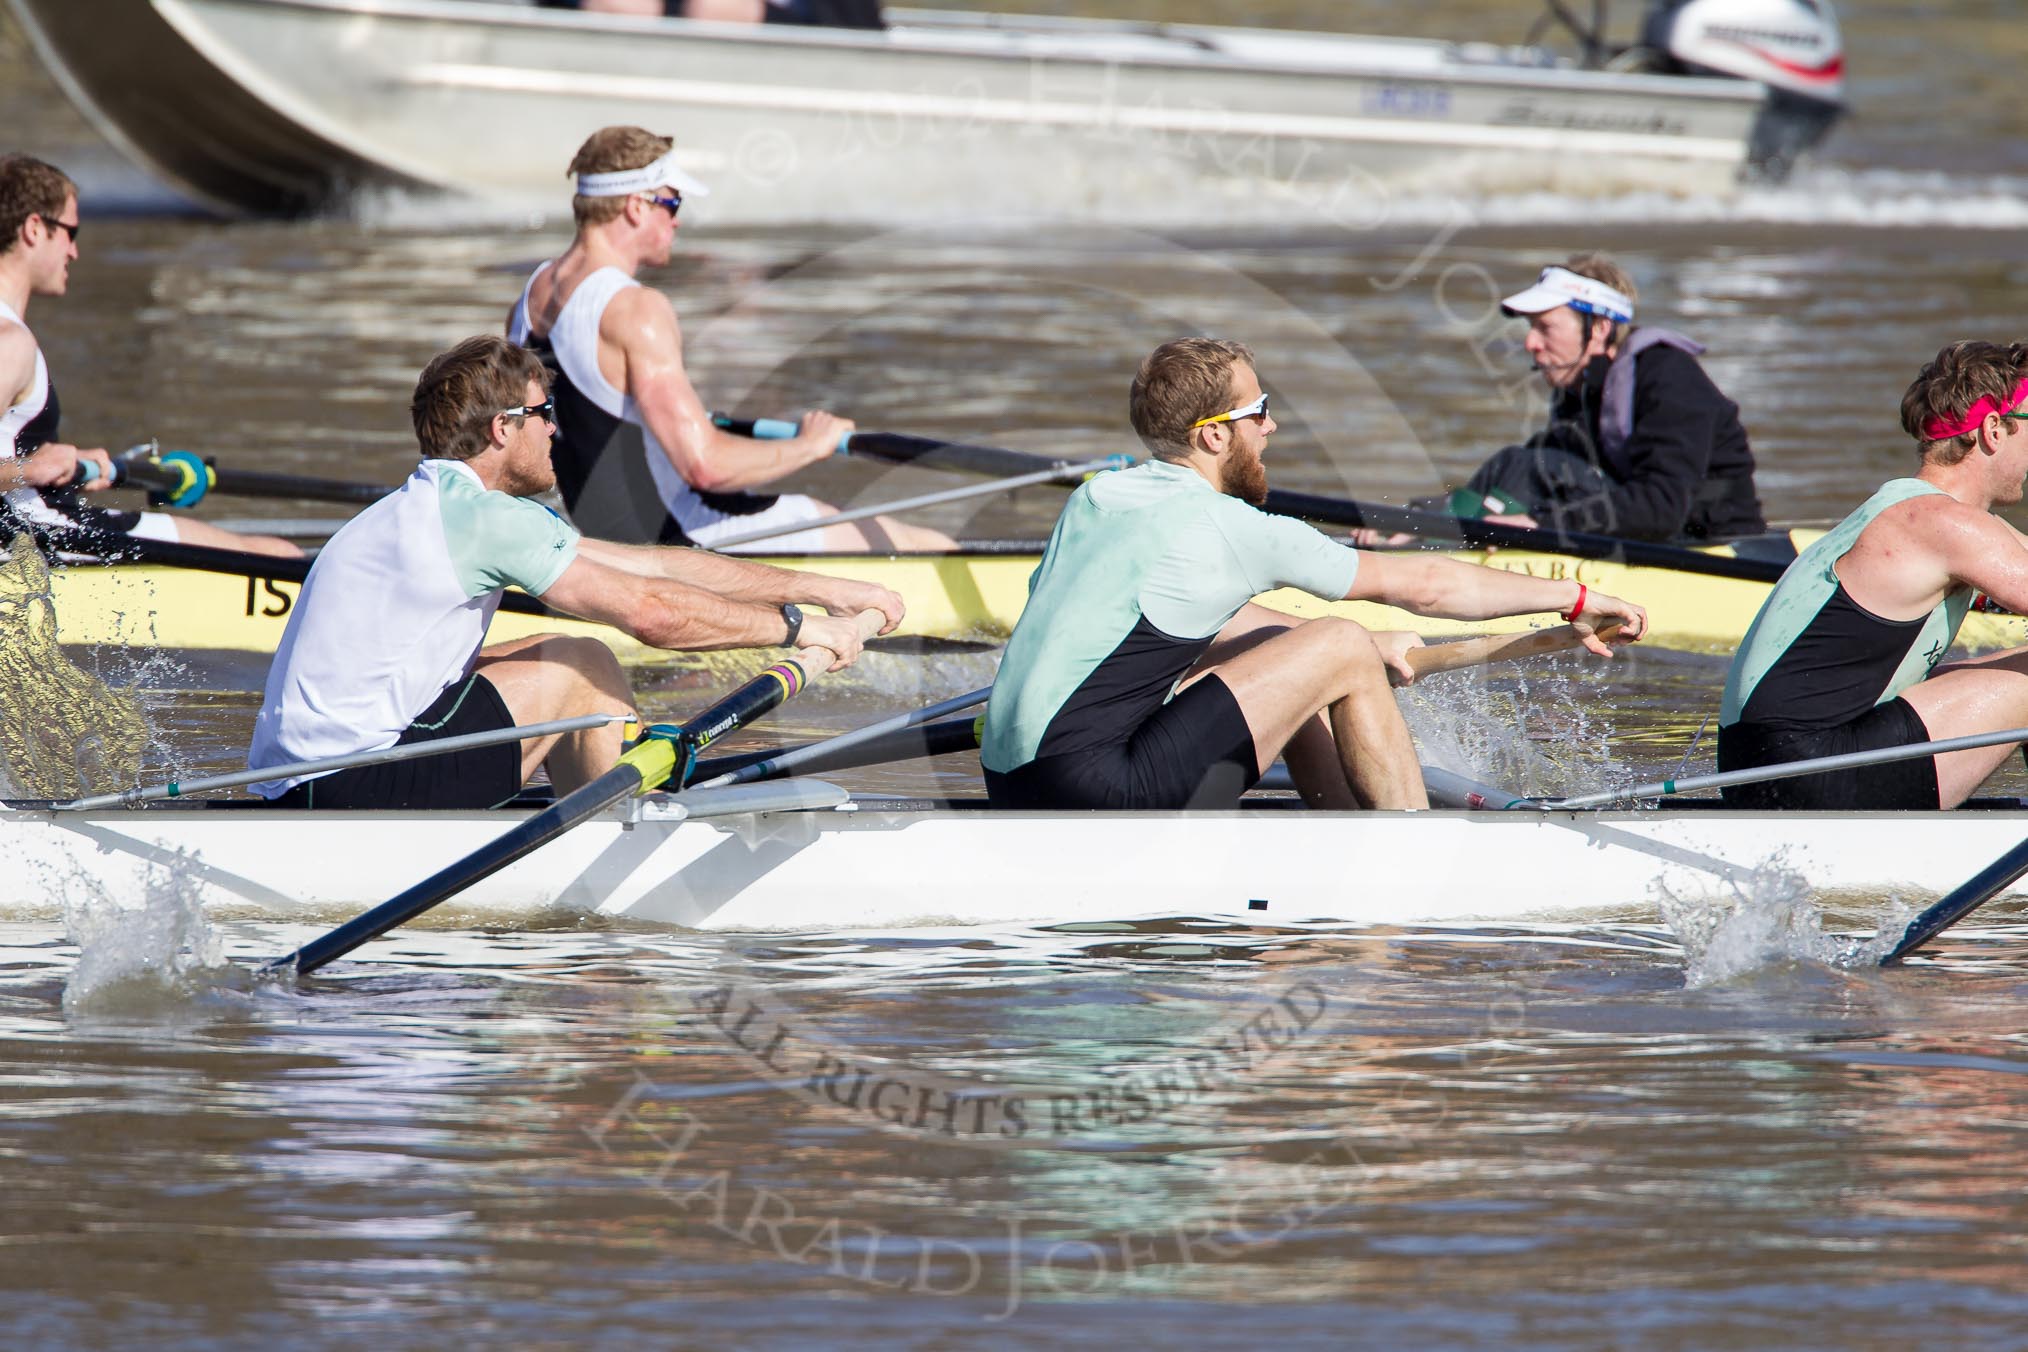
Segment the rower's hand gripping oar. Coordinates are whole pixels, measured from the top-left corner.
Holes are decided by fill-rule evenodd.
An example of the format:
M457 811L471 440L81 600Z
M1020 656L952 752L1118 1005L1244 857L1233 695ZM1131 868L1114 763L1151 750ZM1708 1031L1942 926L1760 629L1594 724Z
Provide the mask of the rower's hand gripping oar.
M152 505L185 508L195 507L211 492L234 496L314 500L368 506L394 490L391 486L349 480L331 479L246 470L224 470L188 451L160 452L158 443L151 441L135 446L113 458L112 486L146 488ZM96 462L80 461L76 483L89 484L101 474Z
M447 900L627 798L649 792L669 782L679 789L686 783L700 749L769 712L797 694L838 659L829 649L814 646L801 649L795 657L775 665L682 726L655 725L605 773L512 828L495 841L397 896L263 968L271 972L293 969L298 975L313 971ZM873 636L886 619L879 611L863 611L857 620L861 638Z

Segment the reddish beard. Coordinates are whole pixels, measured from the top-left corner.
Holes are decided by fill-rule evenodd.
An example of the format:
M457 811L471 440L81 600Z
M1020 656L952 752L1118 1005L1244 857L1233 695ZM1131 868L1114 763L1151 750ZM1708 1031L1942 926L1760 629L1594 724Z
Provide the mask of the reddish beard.
M1221 463L1221 490L1228 495L1236 497L1257 507L1263 505L1268 493L1268 480L1264 465L1258 451L1244 448L1235 441L1232 451Z

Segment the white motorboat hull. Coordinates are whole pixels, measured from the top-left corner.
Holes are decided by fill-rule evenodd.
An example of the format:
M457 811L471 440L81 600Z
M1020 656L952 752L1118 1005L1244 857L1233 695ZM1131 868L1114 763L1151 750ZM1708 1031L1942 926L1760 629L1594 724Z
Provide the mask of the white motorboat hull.
M1119 223L1269 222L1371 226L1385 220L1391 194L1516 189L1596 195L1639 189L1720 193L1736 182L1767 100L1766 87L1743 80L1610 73L1528 63L1531 52L1400 39L895 11L890 31L864 32L601 16L451 0L12 0L56 78L116 144L197 201L231 213L327 209L361 188L428 189L558 213L566 202L564 168L584 136L603 124L634 123L674 133L685 165L715 188L701 210L714 222L996 220L1050 215Z

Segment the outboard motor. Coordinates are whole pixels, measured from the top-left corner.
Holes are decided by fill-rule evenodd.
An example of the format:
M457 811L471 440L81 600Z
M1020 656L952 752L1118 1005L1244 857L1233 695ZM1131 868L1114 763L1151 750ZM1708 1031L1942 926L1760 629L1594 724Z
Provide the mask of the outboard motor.
M1772 178L1783 177L1796 155L1818 142L1845 110L1843 42L1829 0L1659 0L1647 18L1643 41L1667 69L1689 74L1725 76L1758 81L1770 87L1771 97L1756 127L1750 152L1754 168Z

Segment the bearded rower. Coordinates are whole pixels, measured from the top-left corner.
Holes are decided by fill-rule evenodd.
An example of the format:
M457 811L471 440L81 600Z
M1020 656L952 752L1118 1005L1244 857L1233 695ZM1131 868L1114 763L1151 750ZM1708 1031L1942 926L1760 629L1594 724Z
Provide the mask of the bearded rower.
M1617 622L1624 642L1645 630L1644 609L1569 581L1540 579L1429 555L1368 555L1336 543L1304 523L1258 511L1268 492L1261 452L1276 428L1249 349L1237 342L1192 337L1161 345L1141 365L1130 392L1130 421L1155 460L1094 477L1071 495L1030 585L1030 599L1009 641L986 716L982 752L988 794L996 805L1024 808L1180 809L1228 807L1284 754L1303 799L1318 807L1426 808L1418 758L1388 678L1414 679L1405 654L1422 640L1406 632L1370 632L1350 619L1294 621L1250 604L1255 595L1290 585L1329 600L1374 600L1425 615L1471 620L1557 611L1581 629L1587 647L1605 657L1612 651L1596 630Z
M1920 464L1915 476L1891 480L1791 564L1750 627L1730 668L1721 711L1718 759L1722 771L2003 730L2028 723L2028 647L1942 664L1977 590L2015 611L2028 610L2028 539L1995 514L1996 507L2021 502L2028 459L2028 346L1964 340L1942 349L1903 394L1900 421L1917 446ZM1937 809L1962 803L2014 750L2001 745L1727 789L1727 800L1741 806L1827 809Z

